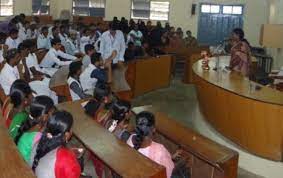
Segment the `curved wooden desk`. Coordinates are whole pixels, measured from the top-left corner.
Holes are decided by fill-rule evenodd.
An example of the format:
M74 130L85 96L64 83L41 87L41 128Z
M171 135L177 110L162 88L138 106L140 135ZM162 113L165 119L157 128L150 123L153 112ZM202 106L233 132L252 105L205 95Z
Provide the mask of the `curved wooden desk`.
M208 122L218 130L223 135L251 153L262 157L276 161L282 161L283 153L283 121L282 117L283 111L283 93L273 89L252 82L245 78L237 72L225 72L223 71L217 72L211 69L207 71L202 70L200 60L193 65L194 77L194 83L196 84L200 108ZM221 57L219 65L223 67L228 65L230 60L229 57ZM215 65L215 59L211 59L210 65L212 69ZM261 89L255 90L251 89L255 84Z

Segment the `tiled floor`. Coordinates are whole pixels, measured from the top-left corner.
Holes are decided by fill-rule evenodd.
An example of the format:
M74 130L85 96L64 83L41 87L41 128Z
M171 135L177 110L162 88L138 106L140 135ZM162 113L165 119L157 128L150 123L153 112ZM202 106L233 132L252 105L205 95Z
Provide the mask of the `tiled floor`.
M181 122L185 125L193 129L194 130L193 119L197 119L192 117L192 111L197 107L197 101L196 92L194 86L190 85L185 85L178 81L172 81L170 88L163 89L149 93L140 97L136 98L133 103L135 106L148 105L152 105L159 110L167 114L171 117L176 119ZM262 177L252 174L242 169L239 169L238 178L262 178Z

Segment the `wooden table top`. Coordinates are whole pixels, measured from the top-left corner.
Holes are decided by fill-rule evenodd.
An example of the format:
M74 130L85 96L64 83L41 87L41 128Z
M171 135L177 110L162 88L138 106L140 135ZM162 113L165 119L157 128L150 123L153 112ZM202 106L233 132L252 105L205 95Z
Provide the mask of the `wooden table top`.
M97 156L103 160L103 162L124 178L142 178L151 177L159 172L165 171L165 168L157 164L140 154L135 150L131 148L126 144L118 139L104 128L98 124L85 114L83 109L81 105L82 101L80 101L63 103L58 105L58 109L65 110L69 112L73 115L74 119L74 123L73 130L74 134L83 142L88 149L94 152Z
M230 72L223 70L225 66L229 66L230 56L220 56L220 66L222 69L218 72L212 69L215 67L216 57L210 58L209 66L212 68L208 71L202 70L202 60L200 60L193 65L193 70L195 74L210 83L218 87L249 99L251 99L271 104L279 105L283 105L283 93L279 91L266 86L261 85L250 80L239 73L234 71ZM259 86L257 87L261 88L257 90L255 86Z
M1 116L0 129L0 141L1 139L0 146L0 177L3 178L18 178L16 177L25 178L34 178L36 177L33 173L31 169L28 165L23 159L18 152L17 148L15 144L9 135L7 129L4 125L3 119Z

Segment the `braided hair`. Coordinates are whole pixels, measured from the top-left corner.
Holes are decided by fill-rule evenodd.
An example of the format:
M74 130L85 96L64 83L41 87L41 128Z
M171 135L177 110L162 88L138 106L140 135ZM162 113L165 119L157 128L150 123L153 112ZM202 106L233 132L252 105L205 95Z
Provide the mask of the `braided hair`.
M23 80L16 80L12 85L10 89L10 101L13 105L14 108L16 108L20 106L26 97L27 98L31 93L32 95L32 90L28 83Z
M144 111L144 112L139 113L136 117L136 130L135 128L136 135L133 136L133 143L134 147L136 150L140 149L145 137L148 136L152 135L152 132L155 125L155 117L152 113Z
M16 144L17 144L21 136L27 131L38 124L44 125L43 121L39 120L39 117L45 115L43 114L48 114L49 111L53 108L54 108L54 103L52 99L47 96L38 96L34 98L30 106L30 113L29 118L25 121L23 122L18 131L18 133L14 140Z
M48 121L45 129L39 142L37 147L36 152L32 166L32 170L35 171L36 167L37 167L41 158L51 151L61 146L65 146L66 142L65 137L65 133L70 131L73 124L73 118L71 114L65 111L56 111L51 117Z
M131 108L131 104L128 102L123 100L119 100L115 102L112 107L112 119L116 121L118 121L118 123L124 120L126 116L127 112L128 114Z

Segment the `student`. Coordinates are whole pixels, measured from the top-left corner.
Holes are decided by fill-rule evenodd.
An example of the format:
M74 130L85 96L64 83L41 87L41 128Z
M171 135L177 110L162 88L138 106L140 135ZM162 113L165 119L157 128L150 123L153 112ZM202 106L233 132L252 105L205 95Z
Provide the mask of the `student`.
M111 23L110 24L110 29L102 34L101 39L100 47L100 51L102 56L102 59L106 62L113 53L115 50L116 55L113 60L110 61L114 64L120 63L124 61L124 56L126 47L123 33L119 30L118 31L119 25L113 22Z
M164 166L166 169L167 174L167 178L170 178L174 167L174 164L171 158L171 156L167 149L162 145L153 141L152 138L155 131L155 118L153 114L148 112L140 112L136 117L136 125L135 134L132 135L129 139L127 143L132 147L139 151L140 153L159 164Z
M75 61L77 62L72 62L69 67L69 72L68 79L67 83L68 83L70 93L73 101L74 101L87 98L89 96L84 93L84 92L79 79L82 72L82 63L79 61Z
M66 39L65 50L67 54L73 55L73 56L78 54L80 53L79 44L77 38L77 31L73 30L70 30L70 37L69 37Z
M137 53L136 48L133 42L129 42L128 45L128 47L125 52L125 56L124 57L126 62L130 61L134 59L135 59Z
M16 86L12 88L9 95L10 95L10 101L13 105L13 109L14 111L16 110L17 111L15 115L13 116L12 121L9 127L9 133L12 138L15 139L18 134L19 129L23 122L28 119L28 114L26 110L26 109L30 104L33 96L31 87L26 83L22 83L24 82L17 84Z
M52 75L53 76L56 71L56 69L54 70L51 69L45 70L41 68L40 67L38 63L37 55L34 53L39 50L37 50L35 42L31 40L26 40L25 42L28 47L29 51L29 53L27 57L26 58L26 64L30 74L31 79L33 79L33 76L40 76L45 79L50 79Z
M3 67L5 62L3 61L5 61L4 57L4 53L7 51L8 47L5 43L7 36L5 33L0 32L0 72L2 68Z
M49 39L48 36L48 27L44 26L45 27L42 27L41 32L38 36L37 39L37 48L40 49L49 49L51 48L51 44Z
M53 68L53 66L58 65L56 66L61 66L68 65L72 62L70 61L62 61L57 57L62 57L62 58L71 60L75 60L77 59L76 57L65 53L60 50L61 48L61 43L60 39L56 38L51 41L52 47L45 56L40 64L41 67L46 68Z
M86 45L91 43L91 36L90 38L91 33L90 29L86 28L85 30L84 28L82 35L80 39L80 44L81 52L85 54L86 54L85 47Z
M58 178L79 178L81 173L81 169L75 155L71 150L66 147L66 143L71 139L72 133L71 129L73 124L73 118L71 114L67 112L63 111L58 111L53 114L47 122L46 127L38 144L35 145L32 150L31 157L30 165L35 173L36 177L41 178L51 178L49 177Z
M41 136L41 134L48 120L51 116L55 110L54 101L53 103L52 99L46 96L36 96L31 103L30 108L28 119L24 121L19 129L17 136L15 138L15 142L21 155L23 156L24 160L28 163L30 162L32 147L37 143L38 143Z
M131 105L129 102L121 100L119 100L115 102L111 108L111 117L107 120L105 121L104 126L106 129L112 133L118 138L125 142L129 139L130 135L130 134L127 129L128 127L131 114Z
M188 30L186 33L187 37L185 37L184 42L186 47L197 47L198 45L197 39L194 37L192 35L191 31Z
M19 33L18 34L20 41L21 42L22 42L27 39L27 31L30 27L30 23L27 21L26 20L23 24L23 27L19 28Z
M143 35L141 31L140 32L137 24L135 24L134 29L130 31L130 33L128 35L127 45L129 42L133 42L135 46L141 47L142 43Z
M7 38L5 43L8 47L8 49L17 49L19 44L21 43L21 42L18 36L19 31L16 29L12 29L11 31L10 29L9 36L8 38Z
M37 39L38 35L39 35L38 32L36 21L35 23L34 21L30 23L30 26L27 30L27 39Z
M82 62L84 67L88 67L89 65L90 63L91 65L91 56L95 53L94 46L90 44L86 44L88 45L85 45L85 50L84 50L86 55L84 56Z
M61 41L61 42L64 47L66 46L66 42L68 37L67 32L67 27L65 25L61 25L59 29L60 30L58 36Z
M5 56L6 62L0 74L0 83L6 95L9 95L11 86L15 80L20 79L20 77L19 71L17 67L21 59L21 57L17 49L11 49L9 50L8 50Z

